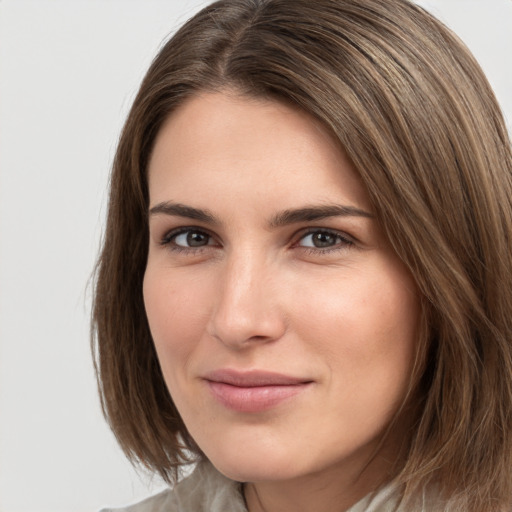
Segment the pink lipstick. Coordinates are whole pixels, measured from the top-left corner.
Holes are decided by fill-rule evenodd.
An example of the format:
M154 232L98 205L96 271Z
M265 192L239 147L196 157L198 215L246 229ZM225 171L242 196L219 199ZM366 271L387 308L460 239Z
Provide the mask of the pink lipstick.
M215 399L227 408L241 412L260 412L272 408L306 390L312 382L311 380L303 379L275 373L255 370L247 372L240 372L232 370L224 369L209 373L205 378Z

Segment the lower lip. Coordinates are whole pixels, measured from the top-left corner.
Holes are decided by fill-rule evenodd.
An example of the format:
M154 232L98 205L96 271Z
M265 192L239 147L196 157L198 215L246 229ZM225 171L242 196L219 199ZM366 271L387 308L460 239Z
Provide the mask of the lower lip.
M250 387L241 387L219 382L208 381L209 387L213 395L221 404L230 409L240 412L260 412L270 409L295 396L301 393L308 387L310 383L305 383L290 385L274 385Z

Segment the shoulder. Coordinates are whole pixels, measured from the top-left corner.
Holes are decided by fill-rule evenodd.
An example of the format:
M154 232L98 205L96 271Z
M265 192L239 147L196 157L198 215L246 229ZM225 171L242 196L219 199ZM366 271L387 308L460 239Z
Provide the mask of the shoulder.
M181 481L172 489L168 489L139 503L121 509L104 509L100 512L224 512L228 510L232 512L246 512L239 483L222 476L209 462L198 464L192 473Z
M138 503L126 507L118 508L104 508L99 512L161 512L166 511L173 512L180 509L173 508L169 508L169 502L172 502L172 490L167 489Z

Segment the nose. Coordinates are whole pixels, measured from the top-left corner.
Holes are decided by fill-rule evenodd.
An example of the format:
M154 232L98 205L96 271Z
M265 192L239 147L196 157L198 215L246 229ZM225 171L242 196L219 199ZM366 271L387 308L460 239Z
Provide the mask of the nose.
M219 340L225 345L233 349L241 349L252 346L256 343L266 343L277 340L286 332L286 320L279 302L279 280L277 275L264 260L251 253L247 253L227 261L219 277L219 287L209 325L209 334Z

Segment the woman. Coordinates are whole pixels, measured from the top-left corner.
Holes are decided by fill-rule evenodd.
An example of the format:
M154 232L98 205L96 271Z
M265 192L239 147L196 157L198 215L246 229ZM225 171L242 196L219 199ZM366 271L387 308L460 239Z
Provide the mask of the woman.
M198 462L194 472L170 490L128 510L137 511L392 511L502 511L511 509L512 381L512 169L510 144L496 100L481 71L465 47L433 17L405 0L221 0L197 14L165 45L146 74L123 131L113 169L107 228L98 270L94 315L98 375L105 414L125 453L174 484L184 463Z

